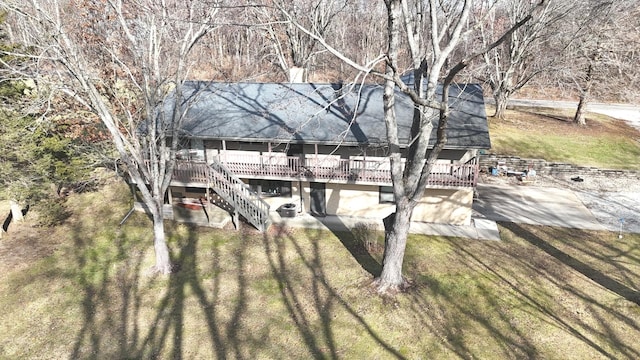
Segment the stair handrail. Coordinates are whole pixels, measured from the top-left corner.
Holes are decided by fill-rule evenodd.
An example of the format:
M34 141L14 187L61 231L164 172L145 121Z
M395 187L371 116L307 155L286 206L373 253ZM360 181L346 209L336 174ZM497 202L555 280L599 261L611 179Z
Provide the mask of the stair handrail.
M269 212L270 206L254 191L250 187L224 166L216 155L208 166L212 169L211 178L211 185L218 194L233 206L242 215L252 224L262 231L266 230L266 225L269 219Z

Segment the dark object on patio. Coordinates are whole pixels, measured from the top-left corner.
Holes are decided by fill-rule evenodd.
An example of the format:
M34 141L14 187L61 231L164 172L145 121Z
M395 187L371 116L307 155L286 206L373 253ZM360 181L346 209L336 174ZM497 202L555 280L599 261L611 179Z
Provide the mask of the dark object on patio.
M296 204L292 203L287 203L282 205L278 208L278 212L279 212L281 217L290 218L292 218L296 216L297 209Z
M190 210L202 210L204 206L202 199L181 198L179 201L176 205Z
M572 177L571 180L575 182L582 182L585 180L579 176L575 176L577 177Z

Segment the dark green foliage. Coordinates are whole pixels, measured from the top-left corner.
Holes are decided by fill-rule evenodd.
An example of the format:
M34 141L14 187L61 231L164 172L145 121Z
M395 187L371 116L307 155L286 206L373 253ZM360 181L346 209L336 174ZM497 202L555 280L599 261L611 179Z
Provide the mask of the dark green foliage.
M14 68L24 65L25 60L13 56L17 46L8 43L5 34L0 30L0 57L2 61L0 68L0 130L0 199L13 199L28 204L41 204L43 200L59 197L57 193L62 187L69 187L78 182L85 184L91 181L90 175L93 168L90 154L94 152L81 137L77 135L67 119L63 121L61 116L49 113L47 117L39 116L36 110L30 110L27 115L24 110L31 101L35 99L33 81L18 81L3 74L10 73L8 67ZM54 219L65 212L63 202L47 201L46 206ZM0 24L5 16L0 13ZM47 220L51 224L56 222Z
M23 201L31 201L40 199L54 194L51 184L59 186L81 180L87 176L87 171L91 169L85 158L79 152L79 148L72 140L57 132L54 124L39 123L30 117L23 117L18 114L5 111L0 113L0 120L3 124L0 134L0 184L5 191L2 197L9 197Z
M64 198L55 197L51 197L42 200L34 206L39 209L38 225L46 227L56 226L64 222L71 214L66 205L66 202Z

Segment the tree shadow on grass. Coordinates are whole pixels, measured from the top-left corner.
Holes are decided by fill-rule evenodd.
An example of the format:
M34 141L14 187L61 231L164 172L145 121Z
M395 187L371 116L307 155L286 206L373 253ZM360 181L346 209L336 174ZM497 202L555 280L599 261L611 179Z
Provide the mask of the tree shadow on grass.
M412 275L416 282L415 290L406 294L410 306L427 334L440 338L440 344L458 357L465 359L477 358L484 348L490 348L495 358L535 358L560 356L563 351L569 351L568 344L578 345L579 350L576 354L607 358L639 358L640 352L634 342L634 337L625 334L640 331L635 303L611 300L589 292L596 285L584 285L573 269L563 262L564 256L547 256L547 246L541 246L540 242L549 242L517 224L500 224L512 230L518 229L517 237L522 237L524 241L479 241L466 239L422 237L412 239L413 246L436 249L432 257L433 265L425 267L424 263L413 258L407 264L411 272L412 266L423 264ZM634 254L627 254L623 260L627 272L635 269L624 260L634 261ZM573 239L583 240L583 234L572 228ZM594 263L589 272L582 268L578 275L591 274L597 270ZM557 349L549 349L546 341L554 341L559 345ZM606 261L605 254L600 254L602 261ZM614 248L609 253L617 254ZM425 242L436 242L432 246ZM599 248L590 249L595 253ZM577 266L575 261L570 265Z
M571 320L563 318L563 316L558 314L551 309L541 300L521 289L517 282L501 273L505 269L496 269L495 267L463 247L458 247L458 251L464 254L468 258L472 259L500 283L501 287L505 285L514 291L517 297L531 308L534 314L537 313L542 318L547 318L557 324L562 329L568 332L602 355L608 358L615 358L609 351L594 341L588 336L584 334L580 328L572 324ZM520 330L515 332L520 340L525 342L528 345L521 349L527 353L529 358L536 358L540 356L537 352L536 347L529 340L533 334L528 331L524 332ZM492 297L493 304L498 310L502 303L499 299ZM500 313L502 320L509 324L508 313ZM495 334L501 334L501 332L492 332ZM505 335L506 339L511 335ZM513 330L517 329L514 326Z
M549 243L543 239L528 231L519 225L514 223L504 223L503 226L511 231L519 237L525 240L556 259L566 265L597 283L603 287L640 306L640 292L627 286L588 264L572 256Z
M69 358L226 358L249 359L259 357L341 358L354 351L353 338L381 357L403 359L407 351L382 329L382 321L372 320L362 306L381 305L378 301L363 301L368 296L380 300L367 287L339 279L346 276L369 280L372 270L359 263L368 274L355 264L329 232L275 228L264 234L246 230L231 233L170 223L167 227L173 262L180 265L180 270L169 277L151 277L143 267L150 266L150 235L135 235L148 224L135 225L135 221L129 227L93 234L90 224L72 225L74 267L69 273L80 292L79 310L81 323L70 337L74 341ZM582 251L606 263L607 259L595 246L587 248L548 240L553 234L538 233L518 224L501 224L524 241L514 244L453 239L441 241L442 261L458 262L469 269L449 272L415 271L412 276L418 284L417 289L396 299L399 307L379 311L397 311L413 319L421 334L449 354L470 359L487 353L478 348L490 346L499 358L539 358L548 354L525 326L512 317L517 314L546 327L549 334L562 334L572 341L576 340L596 356L640 358L638 348L620 335L620 326L632 332L640 331L633 309L602 301L581 289L579 283L569 283L564 269L544 269L544 261L558 263L619 296L635 308L636 293L629 284L638 279L628 274L629 282L604 272L575 252ZM333 232L356 260L363 253L356 237L345 225ZM568 294L595 315L587 321L565 304L557 304L556 293ZM333 253L342 253L342 264L334 263ZM623 249L612 248L607 251L618 257ZM632 272L636 268L623 264L625 273ZM614 322L602 314L613 314ZM630 262L638 259L633 251ZM487 338L474 341L478 334ZM291 341L296 348L287 348Z
M79 288L81 323L74 335L69 358L183 358L250 359L258 357L280 358L285 357L338 358L352 346L341 334L355 332L369 337L391 358L404 359L403 355L383 338L331 284L325 272L333 267L324 261L323 235L308 233L299 239L284 231L260 235L253 230L227 233L223 231L167 223L167 234L172 260L179 270L167 277L154 275L147 269L152 263L149 232L145 231L148 220L140 216L119 229L115 228L96 234L87 229L87 224L71 224L73 241L72 254L76 266L68 272ZM273 332L292 337L297 348L287 348L285 339L274 338ZM262 312L264 298L282 305L274 305ZM275 293L259 284L273 284ZM355 329L343 326L345 321L355 324Z
M210 268L206 271L212 275L211 286L206 286L198 269L198 230L194 227L189 227L185 238L167 231L168 238L178 238L179 248L170 255L178 270L167 278L151 274L150 269L143 269L144 255L148 250L148 242L141 243L127 236L124 230L112 234L116 251L112 256L99 256L95 254L94 241L79 227L75 235L76 276L82 288L83 297L82 306L84 317L83 324L76 336L71 358L183 358L186 353L193 353L185 343L185 329L193 315L184 313L195 308L200 312L203 328L208 329L211 352L216 358L223 359L230 356L242 360L241 345L235 325L239 322L245 312L246 300L243 292L246 287L243 270L244 254L242 246L234 253L239 266L236 273L239 291L236 304L231 313L231 322L222 321L219 306L220 254L214 246ZM155 315L149 313L149 301L156 301L152 308ZM229 313L225 307L225 318Z
M513 223L501 223L500 225L522 240L524 247L513 244L487 244L497 256L506 258L507 267L496 265L495 261L487 261L464 247L458 247L459 251L476 262L498 282L509 287L511 291L532 307L532 313L554 325L603 357L610 358L640 358L640 352L629 339L622 336L621 328L634 332L640 331L637 320L616 302L612 303L603 300L600 295L590 293L580 282L573 274L578 274L587 278L602 288L613 292L636 306L634 290L595 268L596 264L603 266L609 265L607 259L599 257L603 254L589 254L588 245L586 241L590 234L577 229L556 229L525 226ZM591 265L579 259L586 257L598 258L598 262ZM567 240L556 239L565 232L568 236ZM565 247L575 255L570 255L558 246ZM557 247L551 244L549 239L558 242ZM556 292L565 293L567 298L557 295ZM572 244L561 244L564 240ZM541 250L536 254L535 249Z
M74 229L74 244L73 249L77 268L73 270L72 276L81 288L83 298L82 303L83 323L75 338L75 342L70 358L113 356L121 356L131 353L140 332L137 322L131 324L130 320L138 318L142 300L140 295L139 278L144 253L129 248L130 240L124 233L116 237L113 233L108 235L118 239L114 244L115 250L113 254L96 253L95 247L99 246L94 239L95 234L85 232L82 225ZM114 339L118 346L111 346L105 343L106 338ZM110 274L116 266L115 274ZM104 306L115 304L119 306Z
M493 285L487 282L483 275L474 271L476 260L475 255L466 252L466 244L477 243L477 240L421 236L410 240L419 244L421 241L440 242L436 246L440 253L434 255L432 259L419 261L442 261L442 264L435 264L429 269L415 272L411 275L415 282L413 291L406 293L409 306L429 336L438 340L438 344L460 359L476 359L490 353L493 358L533 359L541 356L531 338L530 329L519 328L513 321L512 315ZM407 261L407 266L411 268L415 259Z
M371 254L364 244L362 237L365 236L377 236L375 231L367 229L365 223L359 224L362 228L362 232L368 232L360 236L354 234L359 230L349 228L339 217L334 216L330 224L326 224L329 229L340 241L362 268L374 277L374 278L379 276L382 270L382 265Z
M219 298L221 289L220 280L221 271L220 264L224 261L217 247L212 248L212 260L206 268L208 273L212 274L211 281L211 286L207 286L198 269L199 265L198 250L198 228L194 226L186 226L188 230L186 240L179 242L179 250L173 254L172 260L178 269L170 275L166 294L160 302L151 330L142 343L140 347L142 358L153 354L154 349L161 349L171 342L171 358L177 359L182 358L185 351L184 336L186 322L185 311L195 309L186 303L194 299L198 304L195 308L199 310L208 331L212 352L217 359L225 359L230 351L235 352L235 358L242 358L239 347L239 340L233 327L225 329L225 322L220 319L221 309ZM242 317L245 310L246 300L244 290L246 286L244 279L244 249L240 241L240 248L234 253L239 265L236 272L238 284L237 304L232 312L232 319L237 320L227 325L235 324Z
M278 227L273 238L265 234L263 238L265 250L273 276L277 279L280 295L296 328L303 338L311 356L317 359L338 359L340 339L336 339L334 333L335 317L337 313L346 314L365 333L392 358L405 359L405 357L374 330L358 312L355 307L342 297L331 284L325 272L325 268L331 268L331 264L325 263L322 247L323 237L323 231L306 231L306 236L310 241L311 250L305 248L285 227ZM293 267L284 255L292 251L296 255L297 259L301 261L310 279L310 286L314 311L310 313L306 308L305 292L310 288L302 289L296 276L291 276L299 270L291 271ZM336 233L340 240L357 260L360 253L351 252L355 247L355 240L349 237L350 231L345 227ZM320 322L319 326L313 317L319 316ZM318 326L321 330L319 335L317 330ZM340 324L346 319L339 319Z

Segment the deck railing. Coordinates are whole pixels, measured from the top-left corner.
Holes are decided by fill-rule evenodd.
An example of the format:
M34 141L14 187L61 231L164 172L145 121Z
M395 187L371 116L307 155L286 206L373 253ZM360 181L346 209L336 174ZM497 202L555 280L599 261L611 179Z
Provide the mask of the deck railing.
M208 183L209 179L209 168L207 164L203 162L177 161L174 168L173 175L173 180L178 181L185 183L200 183L204 184Z
M222 164L232 173L241 177L264 178L315 181L333 181L378 184L391 184L391 177L388 160L367 160L324 158L289 156L279 156L235 154L217 157L216 161ZM475 187L477 183L478 165L474 162L463 164L438 163L434 165L427 185L434 187ZM204 184L208 182L207 172L210 168L204 163L178 161L173 179L185 183L199 182Z

